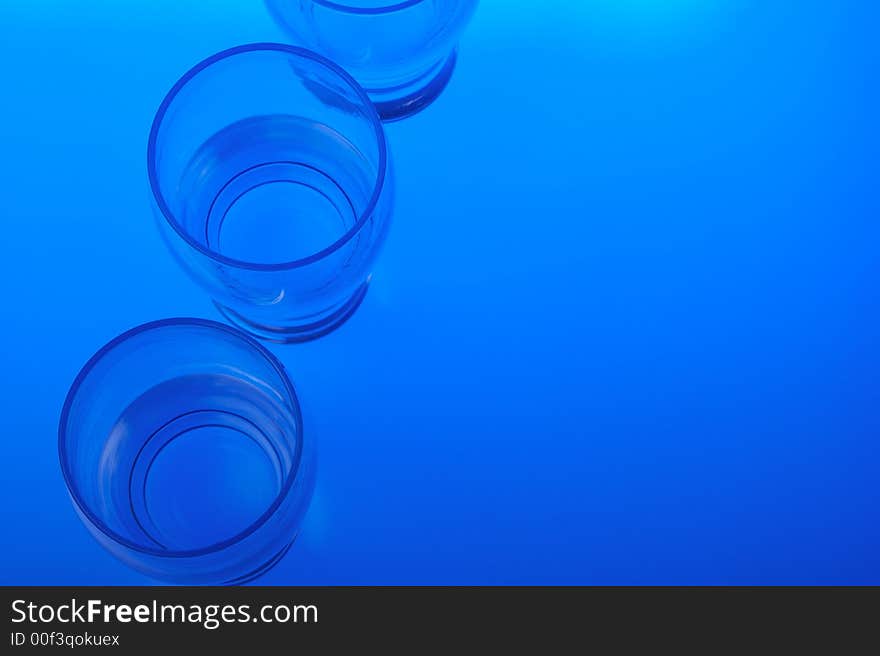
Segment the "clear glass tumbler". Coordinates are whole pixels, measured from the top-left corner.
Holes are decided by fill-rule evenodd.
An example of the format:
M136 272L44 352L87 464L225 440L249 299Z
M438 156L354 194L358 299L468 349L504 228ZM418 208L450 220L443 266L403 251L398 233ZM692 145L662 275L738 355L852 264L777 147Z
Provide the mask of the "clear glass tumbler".
M220 323L195 319L173 319L143 325L114 339L89 360L73 383L63 408L59 428L59 455L62 472L78 515L100 544L125 563L151 577L176 583L201 584L240 584L256 578L277 563L291 545L312 496L316 455L312 440L304 438L300 407L294 390L281 364L263 347L242 332Z
M224 51L195 66L171 89L155 117L148 144L148 171L163 236L179 262L211 295L228 320L255 336L281 343L306 341L327 334L351 316L365 296L375 259L387 234L392 210L392 178L383 126L367 94L345 71L323 57L302 49L279 44L253 44Z
M394 121L414 114L431 104L446 87L455 68L457 47L461 34L475 11L477 0L265 0L276 21L294 42L321 53L344 67L363 85L375 103L384 121Z

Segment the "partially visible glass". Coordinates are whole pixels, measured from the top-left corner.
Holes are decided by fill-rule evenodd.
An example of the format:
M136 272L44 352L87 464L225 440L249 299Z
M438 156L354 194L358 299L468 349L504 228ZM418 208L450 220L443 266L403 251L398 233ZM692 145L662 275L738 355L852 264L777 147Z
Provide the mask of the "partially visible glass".
M393 188L388 151L382 124L368 96L349 74L319 55L300 48L276 44L254 44L223 51L192 68L171 90L155 116L148 147L148 171L163 236L182 267L211 294L225 318L253 335L278 343L307 341L329 333L351 316L365 296L374 262L385 239L391 217Z
M348 70L368 92L384 121L403 119L420 111L432 103L446 87L455 68L457 47L461 34L475 11L478 0L266 0L270 12L295 43L319 52Z
M256 578L277 563L290 547L310 501L314 484L315 452L312 440L304 436L299 401L282 365L262 346L231 326L197 319L174 319L151 323L131 330L105 345L84 367L71 387L63 409L59 427L59 457L64 478L78 515L99 543L126 564L155 579L187 584L240 584Z

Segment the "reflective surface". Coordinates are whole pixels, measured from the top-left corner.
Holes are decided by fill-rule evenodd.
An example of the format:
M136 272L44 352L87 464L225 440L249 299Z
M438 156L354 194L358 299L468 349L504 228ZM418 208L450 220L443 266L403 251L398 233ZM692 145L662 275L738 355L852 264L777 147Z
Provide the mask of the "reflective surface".
M715 583L880 583L878 411L880 230L875 158L880 151L877 4L860 1L586 0L484 0L461 40L455 79L429 111L387 127L398 182L395 221L363 304L347 323L322 340L274 350L294 378L307 430L321 440L316 495L291 551L259 584ZM207 296L169 257L151 218L144 175L144 142L158 101L187 66L234 43L283 39L261 2L185 0L72 3L67 0L0 1L0 66L10 102L0 103L0 215L4 231L1 401L4 412L0 580L10 583L135 584L150 582L97 547L70 508L53 440L64 395L85 360L114 335L156 317L201 316L223 320Z

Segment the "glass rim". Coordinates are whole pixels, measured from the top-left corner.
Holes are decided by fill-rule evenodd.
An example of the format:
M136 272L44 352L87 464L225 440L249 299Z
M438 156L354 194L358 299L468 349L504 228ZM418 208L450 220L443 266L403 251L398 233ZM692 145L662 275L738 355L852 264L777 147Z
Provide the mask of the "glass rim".
M58 437L58 452L64 481L73 502L77 508L91 524L107 537L115 542L140 553L165 558L197 557L217 553L246 539L266 523L276 512L289 493L298 477L303 452L303 425L301 408L293 385L282 364L269 350L245 333L235 328L212 320L193 318L170 318L150 322L125 331L100 348L79 371L66 396L59 422ZM283 486L267 510L243 530L231 537L216 543L196 549L174 550L163 550L136 543L120 535L107 526L89 507L81 498L68 464L68 454L66 438L69 432L69 417L72 405L84 381L96 366L109 353L124 343L141 334L155 330L173 327L177 328L188 326L219 330L239 339L258 352L273 368L279 375L290 397L298 438L293 462Z
M358 7L331 0L311 0L316 4L339 11L357 14L380 14L391 13L409 8L425 2L427 0L399 0L396 2L393 0L386 0L385 4L374 7Z
M224 50L209 57L194 66L180 78L166 95L155 115L150 132L147 150L148 176L152 194L165 220L184 241L196 250L211 259L235 268L263 271L281 271L299 268L324 259L340 249L357 235L376 209L385 186L388 166L388 147L383 125L375 106L365 90L348 72L332 61L314 52L300 47L276 43L265 42L241 45ZM178 222L161 192L157 167L157 145L159 133L172 103L187 84L203 71L226 59L250 52L277 52L310 60L327 68L354 90L367 110L368 117L373 126L379 149L378 173L372 195L366 207L352 227L336 241L313 254L287 262L275 263L261 263L231 258L198 242Z

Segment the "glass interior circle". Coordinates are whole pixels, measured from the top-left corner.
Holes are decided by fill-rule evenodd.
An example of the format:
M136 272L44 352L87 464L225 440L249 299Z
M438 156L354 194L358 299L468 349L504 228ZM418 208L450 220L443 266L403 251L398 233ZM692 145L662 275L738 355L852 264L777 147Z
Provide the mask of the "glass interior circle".
M151 188L160 213L177 234L193 248L216 261L239 268L271 271L303 267L329 256L351 241L373 214L386 184L388 152L382 123L369 97L351 76L331 61L305 49L281 44L263 43L236 47L217 54L198 64L179 80L165 98L153 122L148 145L148 172ZM216 133L206 134L203 144L181 144L174 124L183 114L196 112L200 101L198 89L203 82L212 86L216 96L226 72L232 85L245 69L263 67L271 70L278 97L268 98L258 110L244 102L229 102L229 117L239 110L238 121L217 122ZM304 102L304 97L278 91L285 82L279 64L287 68L288 77L301 76L309 93L331 104L348 103L351 107L336 107L353 113L370 129L369 142L362 133L359 143L334 125L324 124L310 116L297 116L297 102ZM163 166L162 157L174 157L176 151L186 152L187 166ZM375 166L358 164L363 160L375 160Z

